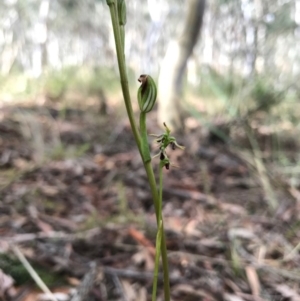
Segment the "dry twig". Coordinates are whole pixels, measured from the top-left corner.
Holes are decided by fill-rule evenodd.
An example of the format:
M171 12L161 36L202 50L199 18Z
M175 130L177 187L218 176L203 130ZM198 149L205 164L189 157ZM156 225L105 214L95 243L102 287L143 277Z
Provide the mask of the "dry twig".
M40 277L32 267L28 261L17 246L16 245L12 245L11 247L13 251L25 268L35 282L42 291L49 296L49 298L53 301L57 301L56 297L54 295L49 289Z

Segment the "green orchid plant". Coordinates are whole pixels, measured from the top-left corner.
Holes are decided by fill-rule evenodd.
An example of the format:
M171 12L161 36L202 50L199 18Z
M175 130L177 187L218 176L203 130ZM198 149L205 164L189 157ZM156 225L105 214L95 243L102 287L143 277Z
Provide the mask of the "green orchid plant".
M176 140L174 136L170 136L170 130L165 123L163 124L166 130L165 133L159 135L153 134L149 134L152 136L157 137L156 142L160 144L159 149L159 153L155 155L152 159L159 156L161 161L168 170L170 166L178 167L170 163L169 159L166 153L166 148L170 145L173 150L177 147L181 149L182 150L184 150L184 146L179 145Z
M137 97L140 111L139 128L138 128L134 117L128 83L128 78L126 68L126 63L124 51L125 37L126 13L126 5L125 0L106 0L110 10L116 49L123 96L128 116L134 137L142 159L147 176L154 204L158 229L156 239L156 248L155 263L152 294L152 301L156 301L158 276L160 257L162 261L164 280L164 300L170 301L170 295L169 274L165 234L162 213L163 172L163 168L169 169L172 165L166 152L167 147L184 149L184 147L179 145L174 137L170 135L170 130L164 122L165 132L159 135L151 135L156 137L156 141L159 145L159 153L153 157L160 157L159 170L159 189L158 189L153 170L148 140L146 118L148 113L153 109L157 96L157 90L155 82L151 76L143 73L138 80L141 84L138 90Z

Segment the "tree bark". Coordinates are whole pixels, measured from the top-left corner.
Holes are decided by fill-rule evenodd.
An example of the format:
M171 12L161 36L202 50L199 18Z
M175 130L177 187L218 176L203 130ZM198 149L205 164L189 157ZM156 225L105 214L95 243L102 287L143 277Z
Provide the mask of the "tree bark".
M183 128L184 122L183 111L180 105L180 101L183 93L183 81L188 59L192 53L194 47L198 39L201 29L205 6L205 0L188 0L188 10L186 16L185 15L184 28L181 37L176 41L170 42L164 59L161 67L158 84L159 88L158 93L159 108L158 109L158 120L161 125L165 121L171 129L176 130Z

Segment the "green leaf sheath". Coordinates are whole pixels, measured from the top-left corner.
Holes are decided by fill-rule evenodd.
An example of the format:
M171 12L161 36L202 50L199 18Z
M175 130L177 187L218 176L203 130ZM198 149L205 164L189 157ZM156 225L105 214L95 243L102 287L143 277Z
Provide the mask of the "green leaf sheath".
M125 0L118 0L117 6L118 12L119 25L121 25L125 26L127 21L126 10L126 5Z
M152 297L152 301L156 301L157 289L158 276L159 266L160 261L162 236L163 232L162 220L161 219L158 228L156 239L156 244L155 263L154 273L153 282Z
M120 34L123 51L124 53L125 49L125 26L127 21L126 10L126 5L125 0L118 0L117 5L118 17L120 30Z
M162 200L163 180L163 170L164 164L160 161L159 168L159 200L157 218L158 216L158 227L156 239L156 249L155 260L154 275L153 280L152 297L152 301L156 301L157 287L158 275L161 251L161 248L163 236L163 228L162 207ZM169 281L168 276L166 279L165 277L165 281ZM166 275L164 271L164 276L166 277Z
M146 113L141 112L140 115L140 125L141 143L141 150L144 164L150 161L151 161L151 157L149 148L147 132L146 121Z

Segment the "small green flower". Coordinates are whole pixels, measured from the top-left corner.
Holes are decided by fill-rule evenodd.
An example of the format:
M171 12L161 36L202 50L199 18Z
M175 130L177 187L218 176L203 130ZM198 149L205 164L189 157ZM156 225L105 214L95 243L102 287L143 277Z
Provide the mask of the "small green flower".
M185 147L178 144L175 138L176 137L170 136L170 130L164 122L163 124L166 129L165 133L161 134L162 135L151 134L149 135L156 137L156 142L159 143L159 153L154 156L153 158L157 157L159 156L161 161L168 170L170 166L170 165L175 166L175 165L170 164L169 158L168 157L166 153L166 148L170 145L173 150L177 147L183 150L185 149Z

